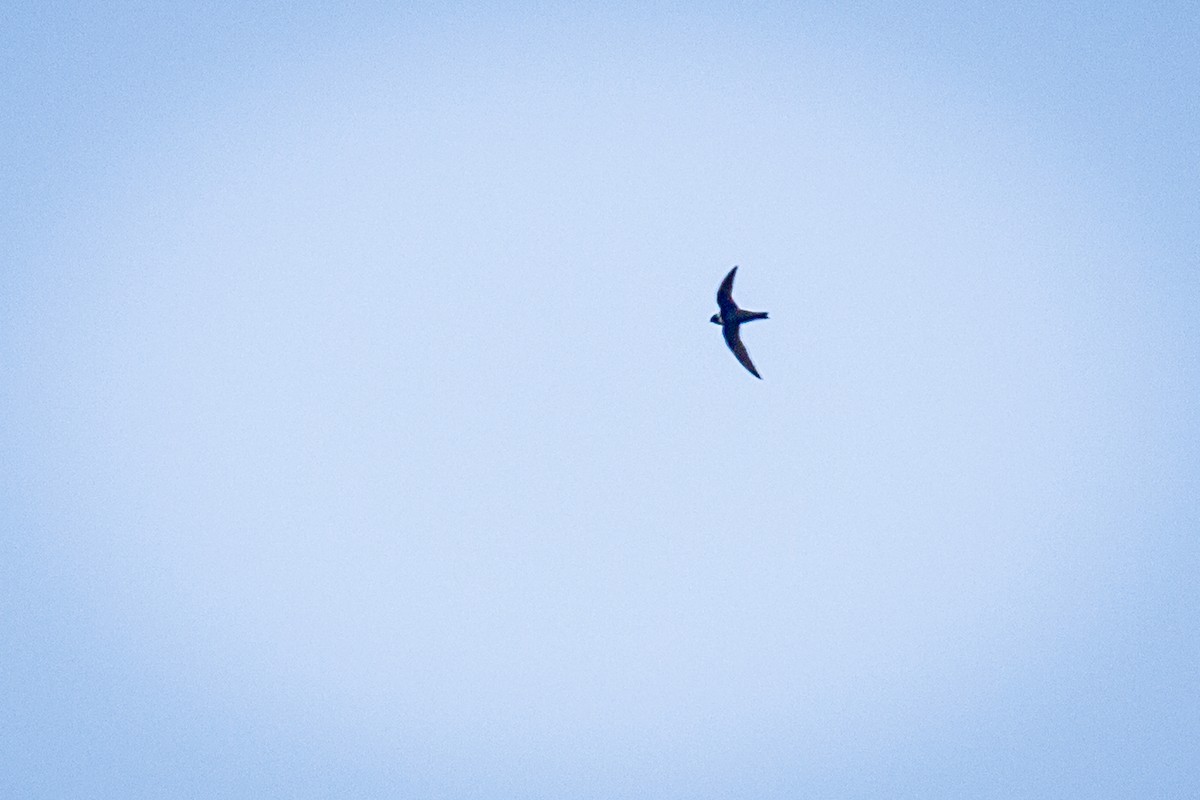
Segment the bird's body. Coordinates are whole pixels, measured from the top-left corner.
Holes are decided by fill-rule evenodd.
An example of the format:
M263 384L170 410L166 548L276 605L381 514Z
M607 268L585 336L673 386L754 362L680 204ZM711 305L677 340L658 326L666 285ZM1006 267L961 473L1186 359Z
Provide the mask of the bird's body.
M732 297L732 286L738 267L734 266L725 278L718 289L717 298L719 312L710 318L710 322L721 326L726 343L740 363L755 377L761 379L751 360L745 347L740 338L740 327L743 322L769 318L767 312L753 312L738 308Z

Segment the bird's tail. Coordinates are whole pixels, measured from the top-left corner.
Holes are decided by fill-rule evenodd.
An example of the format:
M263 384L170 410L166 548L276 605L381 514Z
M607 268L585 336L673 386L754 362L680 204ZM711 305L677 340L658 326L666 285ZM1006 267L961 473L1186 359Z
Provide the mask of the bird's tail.
M764 319L768 318L768 312L752 312L739 309L737 316L739 322L746 322L754 320Z

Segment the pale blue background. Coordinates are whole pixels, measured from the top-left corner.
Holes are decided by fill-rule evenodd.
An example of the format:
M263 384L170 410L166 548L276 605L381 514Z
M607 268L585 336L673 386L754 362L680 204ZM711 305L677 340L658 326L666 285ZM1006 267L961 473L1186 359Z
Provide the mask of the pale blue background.
M27 4L6 7L0 27L0 796L10 797L689 797L1198 797L1200 788L1200 15L1196 4L863 5L845 13L782 5L532 5L322 10L319 5ZM763 383L742 371L709 323L717 282L737 262L737 300L772 317L744 330Z

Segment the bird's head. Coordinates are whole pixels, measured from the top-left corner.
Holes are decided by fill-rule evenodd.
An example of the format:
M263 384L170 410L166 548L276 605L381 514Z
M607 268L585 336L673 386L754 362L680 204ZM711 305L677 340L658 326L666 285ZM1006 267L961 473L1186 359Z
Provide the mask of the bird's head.
M720 318L719 314L715 314L710 318L710 322L718 325L722 324Z

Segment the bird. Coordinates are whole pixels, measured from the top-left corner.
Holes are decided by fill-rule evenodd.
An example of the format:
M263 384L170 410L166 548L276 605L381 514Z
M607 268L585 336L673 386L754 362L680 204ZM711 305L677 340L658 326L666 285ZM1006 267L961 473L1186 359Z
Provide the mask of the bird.
M740 363L755 377L761 380L761 376L756 369L740 337L740 327L743 322L769 318L767 312L752 312L739 308L732 298L732 286L738 267L735 265L721 283L717 293L719 312L710 318L710 322L721 325L725 341Z

